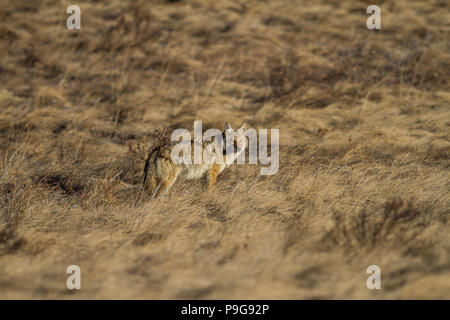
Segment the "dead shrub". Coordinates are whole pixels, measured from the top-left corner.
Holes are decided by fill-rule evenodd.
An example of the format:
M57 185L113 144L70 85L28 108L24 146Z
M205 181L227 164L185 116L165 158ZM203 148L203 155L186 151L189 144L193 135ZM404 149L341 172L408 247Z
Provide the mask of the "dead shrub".
M27 241L20 234L18 230L19 226L22 222L27 211L38 199L40 195L36 190L25 183L26 182L18 182L0 184L0 255L13 253L20 249Z
M386 202L381 213L375 212L368 212L366 208L362 210L355 216L348 218L339 213L335 213L333 217L335 224L333 228L325 235L323 240L333 247L337 245L348 252L356 250L372 249L376 247L405 248L426 248L429 244L421 240L419 236L426 229L430 222L427 217L426 210L422 211L413 206L411 202L407 204L400 200L392 200Z

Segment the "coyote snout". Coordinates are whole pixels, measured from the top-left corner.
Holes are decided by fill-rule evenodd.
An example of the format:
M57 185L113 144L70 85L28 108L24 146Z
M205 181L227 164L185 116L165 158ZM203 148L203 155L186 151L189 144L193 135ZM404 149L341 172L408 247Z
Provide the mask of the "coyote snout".
M173 140L185 136L172 134L172 138L172 142L166 145L159 146L150 152L148 156L145 164L142 182L144 188L152 193L153 198L165 192L168 192L177 179L192 180L202 178L206 173L209 181L209 190L215 183L218 175L227 167L234 162L239 155L244 152L246 147L245 124L242 124L238 129L234 130L227 122L223 133L218 130L218 134L210 136L214 141L202 141L190 140L190 133L186 134L189 138L179 142L174 142ZM194 162L191 161L191 155L194 155ZM181 150L183 154L182 158L180 155ZM197 153L201 150L200 154Z

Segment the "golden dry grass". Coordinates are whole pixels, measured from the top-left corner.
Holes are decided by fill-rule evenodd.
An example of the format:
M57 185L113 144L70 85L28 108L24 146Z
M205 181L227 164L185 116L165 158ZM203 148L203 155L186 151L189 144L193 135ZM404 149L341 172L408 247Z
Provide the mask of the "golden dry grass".
M366 1L175 1L78 1L82 14L81 31L68 31L65 26L67 1L0 1L0 298L288 298L359 298L450 298L449 167L450 99L448 73L450 69L448 7L447 1L381 1L382 31L366 29ZM152 200L139 189L145 149L155 141L155 129L191 128L195 119L222 130L225 119L236 125L245 120L254 128L280 128L280 170L273 176L259 176L259 165L234 166L223 172L212 192L205 192L205 181L176 184L171 195ZM82 290L76 292L65 289L67 265L81 266ZM382 272L382 290L366 289L366 267L379 264Z

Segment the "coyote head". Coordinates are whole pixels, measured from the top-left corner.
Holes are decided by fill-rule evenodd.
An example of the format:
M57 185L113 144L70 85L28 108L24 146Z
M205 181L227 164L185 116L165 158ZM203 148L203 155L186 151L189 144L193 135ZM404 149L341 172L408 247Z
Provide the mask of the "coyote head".
M224 145L223 152L224 156L227 152L227 148L233 148L233 150L229 150L229 153L238 153L243 151L246 147L247 141L245 133L247 125L244 121L239 128L235 130L231 126L227 121L225 127L223 134L223 141ZM236 148L233 147L236 146Z

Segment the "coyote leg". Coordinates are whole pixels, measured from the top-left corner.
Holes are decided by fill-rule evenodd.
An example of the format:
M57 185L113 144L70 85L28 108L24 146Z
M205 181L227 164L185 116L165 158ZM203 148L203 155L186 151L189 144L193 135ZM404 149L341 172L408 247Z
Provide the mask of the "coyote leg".
M216 181L218 175L221 171L221 166L216 164L212 166L208 173L209 179L209 183L208 190L210 190L214 185Z
M154 197L156 197L163 193L168 192L178 177L179 171L178 169L163 179L155 190L155 194Z
M153 190L152 197L155 198L159 193L159 191L162 185L162 182L159 182Z

